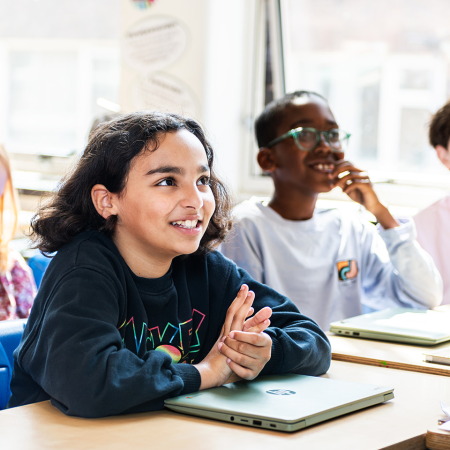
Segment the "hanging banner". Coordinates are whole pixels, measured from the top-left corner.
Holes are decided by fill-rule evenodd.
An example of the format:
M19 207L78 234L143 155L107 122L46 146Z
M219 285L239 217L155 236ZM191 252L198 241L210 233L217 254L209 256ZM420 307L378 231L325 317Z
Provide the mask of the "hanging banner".
M163 16L157 16L155 17L148 17L132 25L124 34L122 48L124 61L132 68L140 72L147 72L160 70L170 65L179 59L183 53L187 45L187 33L185 27L178 21L175 18Z
M136 78L131 87L130 95L133 107L138 110L146 109L166 111L196 117L198 113L198 102L189 87L180 80L173 76L162 72L157 73L153 73L148 76Z

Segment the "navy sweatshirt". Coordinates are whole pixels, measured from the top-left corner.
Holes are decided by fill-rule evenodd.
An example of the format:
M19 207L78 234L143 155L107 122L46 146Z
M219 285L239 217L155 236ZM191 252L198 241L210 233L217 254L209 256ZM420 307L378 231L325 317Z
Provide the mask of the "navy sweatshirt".
M331 354L329 342L316 323L301 314L290 300L264 285L252 280L248 274L218 252L201 255L189 255L175 258L168 273L159 279L139 278L131 271L110 238L99 232L83 232L60 250L49 265L36 298L21 342L14 354L15 359L9 408L50 399L53 404L66 414L85 417L97 417L163 409L164 399L199 390L201 380L199 372L193 365L202 361L218 339L229 306L236 296L242 284L246 283L256 294L253 306L256 312L267 305L272 308L271 326L266 331L272 339L272 357L260 374L296 373L317 375L328 371Z

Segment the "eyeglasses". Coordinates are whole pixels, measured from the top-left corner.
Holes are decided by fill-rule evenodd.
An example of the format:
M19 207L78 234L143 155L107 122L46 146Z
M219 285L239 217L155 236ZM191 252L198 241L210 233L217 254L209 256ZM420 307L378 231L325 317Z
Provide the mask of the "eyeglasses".
M351 134L339 129L332 129L328 131L320 131L314 128L306 127L298 127L273 140L266 145L266 147L270 147L289 137L293 137L296 144L299 149L305 151L311 151L315 149L320 142L322 136L324 137L326 142L333 152L344 152L348 144Z

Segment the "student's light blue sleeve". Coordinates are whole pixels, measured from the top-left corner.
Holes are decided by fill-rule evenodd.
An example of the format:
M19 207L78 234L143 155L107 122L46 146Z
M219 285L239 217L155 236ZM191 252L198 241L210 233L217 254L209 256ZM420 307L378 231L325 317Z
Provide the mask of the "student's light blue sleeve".
M256 282L265 283L263 260L260 249L261 247L258 242L259 235L255 225L250 221L244 219L235 223L232 230L225 241L220 245L219 251L225 256L235 262L236 266L243 268Z
M443 285L441 277L430 255L423 250L416 240L416 233L414 221L405 219L401 221L401 226L385 230L379 227L379 232L370 224L365 225L362 240L363 249L362 285L364 294L363 303L367 306L376 310L398 306L421 308L432 308L439 305L442 301L443 293Z

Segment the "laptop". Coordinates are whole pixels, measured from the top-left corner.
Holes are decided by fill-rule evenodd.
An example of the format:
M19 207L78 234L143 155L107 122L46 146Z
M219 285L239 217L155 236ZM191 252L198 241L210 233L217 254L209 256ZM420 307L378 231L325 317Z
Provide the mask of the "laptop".
M408 308L392 308L376 312L353 317L339 321L334 322L330 324L330 331L340 335L363 338L383 340L406 343L417 344L428 346L439 344L450 340L450 313L428 310L420 310Z
M393 399L393 388L303 375L286 374L277 376L264 376L251 381L241 381L210 389L165 400L165 407L181 413L224 421L232 423L273 430L291 432L364 408Z

